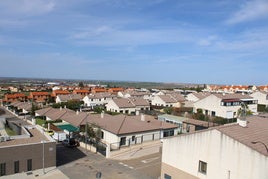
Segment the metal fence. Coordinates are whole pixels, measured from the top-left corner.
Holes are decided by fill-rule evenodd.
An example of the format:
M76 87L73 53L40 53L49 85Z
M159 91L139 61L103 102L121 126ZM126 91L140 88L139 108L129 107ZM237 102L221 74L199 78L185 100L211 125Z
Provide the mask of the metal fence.
M125 140L121 138L121 140L120 142L112 143L110 145L110 151L120 150L122 148L130 147L131 145L142 144L144 142L158 140L160 140L161 136L160 137L160 133L156 132L156 133L141 135L142 136L132 137L126 138Z

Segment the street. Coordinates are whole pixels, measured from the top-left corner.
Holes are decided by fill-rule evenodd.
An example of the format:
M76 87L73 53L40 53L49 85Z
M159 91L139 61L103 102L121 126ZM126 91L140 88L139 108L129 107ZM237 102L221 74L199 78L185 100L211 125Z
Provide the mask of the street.
M96 178L96 174L101 171L101 179L119 179L123 178L134 179L138 178L141 179L156 179L160 176L161 158L160 153L151 155L137 159L127 160L122 161L106 159L105 157L100 154L90 153L92 152L85 152L82 147L75 148L71 148L63 147L60 143L57 146L57 165L58 169L62 171L67 177L72 178L77 178L81 179L85 178Z

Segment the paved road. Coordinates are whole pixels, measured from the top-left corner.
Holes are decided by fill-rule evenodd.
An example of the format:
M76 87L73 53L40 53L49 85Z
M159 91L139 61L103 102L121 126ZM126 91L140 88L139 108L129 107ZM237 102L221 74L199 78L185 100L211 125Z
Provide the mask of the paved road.
M62 171L64 174L70 178L84 179L92 178L96 178L96 173L101 172L102 174L101 179L122 179L120 178L128 179L157 179L160 174L160 168L161 164L160 161L161 159L160 154L156 154L145 157L138 159L120 161L107 159L102 155L89 152L85 153L85 151L81 148L66 148L59 144L57 146L57 159L58 169Z

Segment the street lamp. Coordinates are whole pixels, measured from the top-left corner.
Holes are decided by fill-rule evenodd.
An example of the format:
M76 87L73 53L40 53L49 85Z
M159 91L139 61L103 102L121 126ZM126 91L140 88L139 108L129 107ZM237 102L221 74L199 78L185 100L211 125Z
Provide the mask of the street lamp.
M45 142L44 140L41 141L42 145L42 162L43 174L45 174L45 144L44 146Z
M268 153L268 149L267 145L260 141L254 141L250 143L255 144L259 143L262 144L265 148L267 153Z

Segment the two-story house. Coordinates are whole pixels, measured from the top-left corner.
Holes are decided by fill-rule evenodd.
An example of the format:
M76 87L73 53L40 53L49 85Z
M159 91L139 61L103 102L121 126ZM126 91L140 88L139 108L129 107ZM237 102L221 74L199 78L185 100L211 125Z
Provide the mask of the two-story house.
M238 114L237 113L240 108L241 108L241 104L243 103L247 105L249 110L253 113L257 113L257 100L248 95L242 94L227 94L221 93L223 94L212 94L198 101L197 101L193 104L194 108L193 107L194 112L197 112L199 108L200 109L202 110L205 115L212 116L216 116L225 118L229 119L234 118L236 118Z

